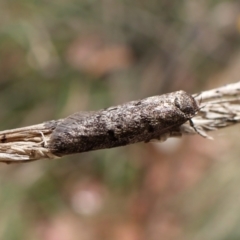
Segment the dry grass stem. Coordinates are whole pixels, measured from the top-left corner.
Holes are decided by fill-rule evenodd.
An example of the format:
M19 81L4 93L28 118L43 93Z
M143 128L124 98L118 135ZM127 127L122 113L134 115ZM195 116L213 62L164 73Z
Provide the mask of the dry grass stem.
M216 130L236 124L240 122L240 82L231 84L193 95L195 99L199 101L200 108L197 115L192 118L194 129L189 122L184 123L178 130L169 132L160 137L160 140L164 140L169 137L180 136L187 134L197 134L199 133L203 136L210 138L207 134L207 132ZM14 129L2 131L0 133L0 137L1 141L0 146L0 161L7 163L25 162L47 158L51 159L59 157L52 153L48 147L51 135L56 127L62 120L51 121L35 125Z

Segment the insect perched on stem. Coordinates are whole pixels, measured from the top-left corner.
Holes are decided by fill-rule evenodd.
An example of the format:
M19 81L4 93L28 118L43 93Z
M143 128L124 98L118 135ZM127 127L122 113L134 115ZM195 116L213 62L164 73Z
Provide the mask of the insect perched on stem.
M51 152L58 156L77 153L99 149L116 147L143 141L147 142L153 139L159 139L166 133L175 131L184 123L192 118L197 112L199 108L198 102L190 95L183 91L179 91L171 93L151 97L141 100L133 101L117 106L97 111L87 112L79 112L69 116L57 125L50 138L49 145Z

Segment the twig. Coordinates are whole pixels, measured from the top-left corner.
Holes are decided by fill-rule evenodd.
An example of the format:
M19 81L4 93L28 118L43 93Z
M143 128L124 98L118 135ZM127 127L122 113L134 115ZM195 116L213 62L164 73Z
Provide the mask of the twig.
M2 131L0 133L0 162L12 163L32 161L47 158L51 159L68 154L79 152L125 145L137 142L143 141L147 142L153 139L157 139L163 141L170 137L181 136L185 134L199 134L208 138L207 132L216 130L236 124L240 122L240 82L239 82L193 95L193 97L199 105L196 107L193 100L189 100L184 92L178 92L165 95L157 96L142 100L132 102L96 112L80 113L75 114L65 119L55 120L39 124L26 127ZM187 101L193 112L185 112L181 108L177 109L176 99L180 97L181 100ZM109 129L113 129L107 132L107 136L102 135L101 129ZM142 116L145 111L148 115L136 120L136 117ZM125 128L131 126L131 129L126 133ZM93 125L97 125L94 131L90 129ZM132 111L128 109L136 109L136 116ZM161 123L157 122L159 118L159 114L162 114L160 119ZM93 134L95 138L85 138ZM119 120L121 124L120 128L117 124ZM70 144L74 142L76 143L74 147ZM104 122L105 125L110 124L109 126L102 126ZM113 119L112 111L116 119ZM125 133L127 135L117 135ZM92 126L89 122L93 121ZM137 136L134 136L135 132Z

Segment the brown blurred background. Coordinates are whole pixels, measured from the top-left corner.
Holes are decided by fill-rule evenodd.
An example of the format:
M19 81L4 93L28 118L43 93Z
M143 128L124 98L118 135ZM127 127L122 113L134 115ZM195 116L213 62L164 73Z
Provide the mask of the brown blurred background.
M181 89L193 93L219 86L239 80L240 58L240 1L207 0L203 1L181 0L58 0L47 1L31 0L0 0L0 126L1 130L36 124L41 122L66 116L76 111L99 109L131 100ZM0 164L0 239L9 240L35 239L56 240L217 240L240 239L240 168L239 125L213 134L214 141L204 139L199 136L171 139L162 144L138 144L114 149L97 151L65 157L58 160L43 160L25 164L13 165Z

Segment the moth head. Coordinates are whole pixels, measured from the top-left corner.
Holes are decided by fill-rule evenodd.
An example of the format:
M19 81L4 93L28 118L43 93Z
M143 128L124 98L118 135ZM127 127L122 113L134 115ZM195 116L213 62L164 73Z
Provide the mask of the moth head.
M182 112L188 116L190 117L194 116L199 109L199 105L197 101L190 95L183 91L179 91L176 93L178 93L174 100L174 103L177 108Z

